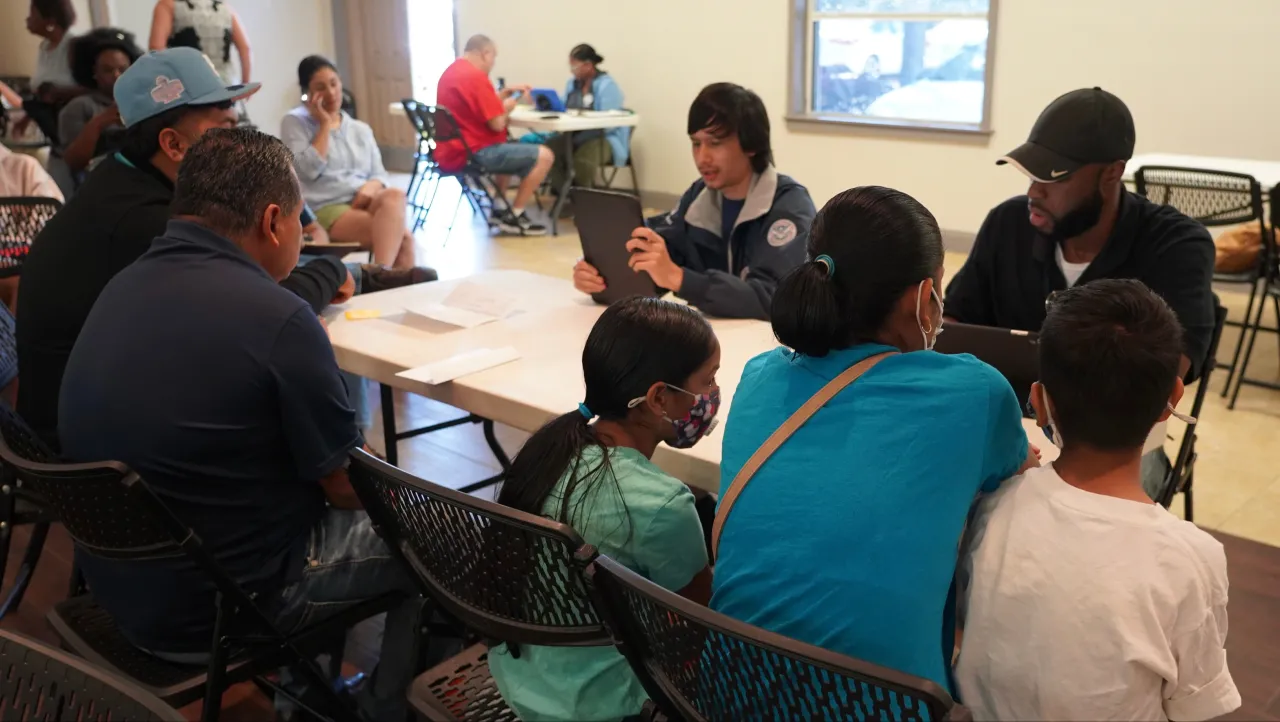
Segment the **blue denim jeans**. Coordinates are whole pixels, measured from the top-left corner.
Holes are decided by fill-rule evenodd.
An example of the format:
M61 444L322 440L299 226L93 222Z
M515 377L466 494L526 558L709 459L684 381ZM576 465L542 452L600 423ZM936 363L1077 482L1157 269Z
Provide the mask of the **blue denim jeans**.
M368 720L404 722L407 711L406 693L413 677L417 660L422 601L413 580L375 532L366 512L330 509L312 529L301 579L283 590L275 607L277 624L285 633L292 633L303 627L344 611L356 603L393 591L408 592L408 599L386 613L379 665L361 691L359 701L360 713Z

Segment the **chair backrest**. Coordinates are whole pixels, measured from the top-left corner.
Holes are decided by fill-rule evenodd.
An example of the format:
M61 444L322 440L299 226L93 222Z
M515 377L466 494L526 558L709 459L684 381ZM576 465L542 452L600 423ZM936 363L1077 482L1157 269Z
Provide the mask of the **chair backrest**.
M931 682L815 647L739 622L686 599L647 580L608 557L600 556L587 569L590 586L617 644L652 699L669 718L700 722L708 720L830 719L939 721L969 719L967 710L955 704L946 691Z
M111 720L130 720L164 722L182 722L185 718L176 710L137 686L81 659L9 631L0 630L0 719L57 722L63 720L79 720L83 722L107 722Z
M0 459L26 487L40 493L77 544L94 555L118 559L142 559L181 555L182 551L177 542L189 532L179 524L178 531L156 514L156 507L164 509L163 505L131 470L116 461L82 464L62 464L32 461L20 455L8 444L8 433L0 442Z
M1264 243L1267 236L1261 184L1253 177L1245 174L1190 168L1162 166L1142 166L1135 172L1134 181L1137 193L1156 203L1168 205L1207 226L1233 225L1254 221L1262 224Z
M437 144L457 140L461 142L469 159L472 153L470 148L462 134L461 129L451 111L442 106L427 106L425 119L431 139Z
M430 129L427 122L427 106L413 99L407 98L401 101L404 112L420 139L425 141L430 139Z
M45 225L61 208L62 204L55 199L40 197L2 197L0 201L0 278L16 275L20 273L22 264L29 252L32 242Z
M611 640L596 612L581 573L596 553L570 527L421 480L358 449L353 453L349 471L351 482L383 539L402 557L425 593L462 622L491 641L556 646L609 645Z
M353 93L348 89L344 87L342 95L341 109L353 118L358 119L356 98Z
M1192 417L1198 419L1201 413L1213 371L1217 365L1217 351L1226 322L1228 311L1221 303L1219 298L1214 293L1215 324L1211 337L1206 359L1203 365L1190 413ZM1167 508L1171 505L1173 497L1182 486L1183 478L1194 452L1194 438L1197 426L1198 422L1188 427L1180 443L1178 452L1167 475L1165 486L1156 501Z

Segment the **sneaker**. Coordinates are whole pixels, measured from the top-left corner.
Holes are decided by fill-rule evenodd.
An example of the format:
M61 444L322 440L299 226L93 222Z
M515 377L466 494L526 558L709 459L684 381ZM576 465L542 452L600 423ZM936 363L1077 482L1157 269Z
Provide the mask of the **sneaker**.
M497 226L504 234L528 236L543 236L547 234L547 230L545 226L531 221L526 212L522 212L519 216L515 216L511 211L506 211L497 218Z

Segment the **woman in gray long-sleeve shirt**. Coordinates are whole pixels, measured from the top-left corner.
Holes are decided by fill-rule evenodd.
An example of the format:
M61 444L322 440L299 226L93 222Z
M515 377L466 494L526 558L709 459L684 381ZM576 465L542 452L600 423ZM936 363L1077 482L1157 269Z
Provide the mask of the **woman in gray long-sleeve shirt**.
M300 63L298 75L305 102L286 115L282 122L281 137L294 153L296 167L306 201L314 209L317 220L334 241L358 244L373 251L375 262L403 269L413 266L413 236L405 229L406 199L403 191L389 186L388 179L372 129L365 123L353 118L341 109L342 83L332 63L319 56L309 56Z

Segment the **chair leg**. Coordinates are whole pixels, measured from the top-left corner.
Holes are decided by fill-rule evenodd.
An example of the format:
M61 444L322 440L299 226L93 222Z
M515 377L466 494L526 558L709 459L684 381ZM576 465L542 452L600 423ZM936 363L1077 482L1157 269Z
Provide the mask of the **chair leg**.
M1184 520L1194 523L1193 506L1193 488L1194 474L1192 471L1188 476L1183 496L1184 502Z
M1249 330L1249 321L1251 317L1260 279L1253 279L1248 300L1235 350L1233 354L1231 366L1228 370L1228 376L1221 393L1221 398L1226 398L1231 389L1232 381L1237 375L1240 368L1240 358L1246 334Z
M20 604L31 581L36 567L40 559L50 526L49 522L42 522L33 525L22 563L15 576L12 588L8 596L0 607L0 620L16 609Z
M455 204L454 211L446 231L446 235L442 243L442 246L447 245L448 239L455 224L458 213L464 200L460 197Z
M0 488L0 580L2 580L7 568L7 563L12 539L13 521L16 514L16 494L14 490L14 482L11 474L7 468L3 472L3 484Z
M1257 303L1256 313L1253 319L1246 319L1246 328L1242 330L1242 334L1247 330L1249 334L1249 339L1243 352L1236 375L1235 386L1228 404L1228 409L1233 410L1246 377L1247 368L1259 328L1262 322L1263 311L1266 309L1265 296ZM1269 287L1269 278L1263 287L1263 295ZM1280 325L1280 318L1276 322Z
M225 682L227 649L224 628L231 611L221 592L217 592L215 600L216 610L211 653L207 668L207 677L201 716L201 722L217 722L220 714Z

